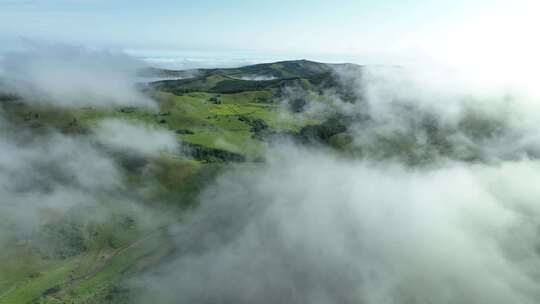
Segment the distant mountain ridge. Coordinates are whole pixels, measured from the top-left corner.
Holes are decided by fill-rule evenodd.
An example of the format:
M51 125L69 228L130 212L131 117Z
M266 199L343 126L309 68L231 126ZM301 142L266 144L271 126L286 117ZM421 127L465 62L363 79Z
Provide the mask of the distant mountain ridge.
M293 60L291 61L283 61L268 63L264 63L234 68L193 69L183 70L179 70L163 69L150 67L139 70L139 75L145 77L176 77L181 78L197 76L206 76L216 74L220 74L235 77L239 77L254 74L261 76L265 76L279 78L307 77L331 71L333 67L346 65L355 66L360 66L348 63L336 64L324 63L306 60Z
M141 71L140 75L146 77L178 78L179 79L162 80L149 83L152 88L176 94L182 94L197 91L213 93L236 93L250 91L278 89L289 86L299 86L309 89L318 89L337 85L333 73L337 67L346 67L359 70L361 66L347 63L339 64L322 63L305 60L296 60L294 61L284 61L252 65L236 68L184 70L172 70L149 68Z

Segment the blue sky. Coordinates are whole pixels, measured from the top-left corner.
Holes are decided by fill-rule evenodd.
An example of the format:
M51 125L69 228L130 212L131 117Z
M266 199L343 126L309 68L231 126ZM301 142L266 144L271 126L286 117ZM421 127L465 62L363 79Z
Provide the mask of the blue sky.
M521 19L521 14L538 7L534 1L522 0L511 1L495 0L333 0L274 0L270 1L246 0L201 0L195 1L133 0L0 0L0 43L4 49L16 46L20 38L120 48L136 52L158 55L173 52L207 54L226 53L238 57L246 56L305 57L318 57L339 60L355 59L384 63L389 58L395 61L406 60L413 54L426 53L459 53L455 45L478 43L478 48L487 42L490 47L496 47L496 39L490 31L494 24L500 27L506 18L509 24L514 24ZM489 36L490 41L482 42L483 36ZM510 30L509 38L516 35ZM514 30L523 32L521 27Z

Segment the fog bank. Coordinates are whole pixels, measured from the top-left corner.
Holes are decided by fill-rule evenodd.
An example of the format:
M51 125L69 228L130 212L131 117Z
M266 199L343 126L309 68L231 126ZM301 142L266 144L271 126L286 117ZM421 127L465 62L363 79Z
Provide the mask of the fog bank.
M282 147L272 152L267 165L247 173L228 173L202 195L202 204L186 222L170 230L176 236L178 254L176 259L137 281L145 292L139 303L153 299L165 303L254 303L535 303L540 299L538 246L540 240L537 233L540 210L536 203L539 193L534 181L540 177L540 162L525 160L496 166L452 164L437 170L409 170L398 164L375 164L363 161L348 161L309 150Z
M63 106L110 106L127 105L153 107L153 102L138 91L135 87L137 69L146 65L142 62L137 60L120 51L101 49L94 49L80 46L35 42L29 42L23 50L5 53L1 62L0 75L13 83L11 89L32 102L52 104Z

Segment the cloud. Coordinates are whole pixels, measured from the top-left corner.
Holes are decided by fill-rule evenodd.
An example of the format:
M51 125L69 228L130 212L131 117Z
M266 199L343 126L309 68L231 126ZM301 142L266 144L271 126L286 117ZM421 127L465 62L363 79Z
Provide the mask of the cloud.
M146 156L157 156L161 152L165 152L174 153L179 151L179 142L173 132L166 130L157 128L141 123L137 123L119 119L106 119L99 121L94 130L96 140L100 143L106 146L123 151L127 151L133 153L137 153Z
M540 142L535 130L540 110L538 100L527 94L498 87L483 87L467 81L458 75L437 67L416 69L404 67L378 66L345 66L333 67L336 84L319 92L310 92L290 88L282 91L282 99L285 110L281 117L285 120L290 118L295 104L303 105L298 113L293 113L294 119L307 121L320 120L330 122L325 131L332 132L329 128L337 125L345 128L346 132L326 138L359 157L382 161L397 160L412 164L434 164L447 159L491 162L528 157L536 158L540 156Z
M69 249L70 236L61 233L84 233L76 229L86 229L89 221L107 223L115 221L111 218L115 213L119 218L130 217L136 219L137 224L145 225L152 221L161 221L153 217L154 212L147 209L136 191L127 191L129 186L124 177L125 166L145 166L148 162L140 158L157 157L161 151L177 153L178 143L173 133L132 122L115 119L102 120L92 127L89 133L77 135L65 135L51 129L36 133L14 125L0 111L0 126L3 131L0 135L0 148L3 152L0 158L0 217L3 223L0 235L0 245L12 246L14 242L20 242L45 255L54 257L74 254L73 248ZM123 53L54 44L30 43L24 51L6 54L1 61L3 78L0 84L3 93L22 95L25 103L35 103L65 107L96 106L100 107L123 106L138 106L155 107L154 103L135 89L131 76L141 64ZM61 227L52 236L47 234L47 227ZM80 217L81 211L92 218ZM50 236L60 243L51 242Z
M230 54L218 54L214 56L209 56L204 54L194 53L166 53L142 52L132 51L131 54L140 58L145 62L151 65L171 69L187 70L191 69L212 68L232 68L269 61L268 59L257 58L249 59L229 58Z
M80 254L96 244L102 246L103 238L108 239L107 246L113 246L121 236L113 231L120 229L132 229L135 233L153 227L168 220L168 215L147 207L142 192L151 189L150 177L134 189L126 178L125 170L132 170L131 166L143 169L151 163L144 158L158 155L159 151L176 148L175 138L162 131L154 131L143 126L111 120L103 122L88 134L68 136L49 129L38 134L12 125L0 115L0 126L4 132L0 136L0 148L3 152L0 158L0 247L31 250L36 257L60 259ZM8 280L2 272L4 268L0 264L0 280ZM135 145L128 143L124 138L138 139ZM127 227L126 222L132 226Z
M537 105L533 100L503 91L484 90L435 71L412 71L401 68L376 67L367 69L337 71L341 83L354 98L353 102L337 90L328 90L320 96L292 90L286 93L284 104L299 97L308 99L307 109L301 115L323 118L338 117L347 123L347 134L350 138L351 155L317 147L301 147L277 141L262 164L243 164L225 172L215 183L209 184L200 197L200 205L187 213L182 222L168 227L175 249L162 265L134 278L132 284L138 302L189 303L375 303L379 304L468 303L537 303L540 299L538 280L540 238L538 232L540 211L537 202L540 193L535 182L540 178L540 138L536 135ZM58 134L29 135L3 122L5 132L0 139L0 196L7 199L0 208L18 239L35 241L35 232L50 210L65 213L87 206L98 206L102 201L132 205L114 152L150 156L178 150L178 141L170 132L116 119L101 120L89 135L70 137ZM43 86L64 106L88 104L72 96L77 92L32 80L32 88ZM116 94L76 81L74 85L113 99ZM85 62L100 62L97 67L123 61L116 57L105 59L98 57ZM125 91L117 103L132 105ZM32 60L18 67L25 71L37 61ZM36 246L41 248L45 239L38 236ZM95 51L85 50L81 56L85 58ZM91 72L91 78L104 74ZM6 70L19 71L8 65Z
M394 163L384 165L361 161L343 160L324 153L291 147L281 147L271 153L267 164L250 171L227 173L201 195L202 205L186 221L171 230L177 241L177 257L135 283L142 290L140 304L152 299L158 302L193 303L222 301L228 303L536 303L540 298L540 289L536 278L540 261L536 249L540 241L537 232L539 210L535 198L539 195L534 183L540 176L540 162L527 160L506 163L501 167L455 164L436 170L411 170Z
M14 80L14 89L31 102L53 104L63 106L112 106L125 105L155 107L154 103L138 91L135 86L136 78L136 70L144 64L121 52L65 45L36 42L29 42L24 50L6 53L3 57L1 70L4 78Z
M539 142L535 130L534 123L538 118L538 100L520 92L507 91L498 87L479 87L451 74L445 75L442 70L433 69L431 73L427 70L421 71L403 69L369 69L363 76L364 85L360 94L365 102L361 105L368 109L368 113L371 118L371 125L358 124L355 128L357 145L366 145L370 135L387 137L396 136L408 137L419 144L424 140L424 146L433 145L434 136L448 143L452 149L469 148L477 151L484 160L497 160L527 156L538 157ZM418 148L419 145L412 145L413 149Z
M0 193L2 200L0 207L2 216L5 220L14 221L15 230L31 231L39 226L41 213L46 210L57 210L61 213L75 206L85 206L93 205L103 197L102 193L119 190L122 184L121 176L114 161L104 153L95 148L89 140L82 138L72 138L57 134L53 134L45 136L35 136L16 129L3 122L3 128L6 132L0 137L0 146L3 152L0 158Z
M248 75L240 78L241 80L254 81L265 81L277 79L277 78L273 76L257 75Z

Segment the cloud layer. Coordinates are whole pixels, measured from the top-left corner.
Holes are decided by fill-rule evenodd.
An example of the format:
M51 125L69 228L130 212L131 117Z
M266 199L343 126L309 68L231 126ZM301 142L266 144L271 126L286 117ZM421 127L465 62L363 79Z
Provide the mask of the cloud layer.
M142 67L142 63L121 52L65 45L36 42L29 42L23 51L6 53L2 61L1 75L14 83L12 90L33 102L46 103L64 106L116 106L121 105L144 106L150 107L154 106L153 102L143 95L135 88L136 76L136 69Z
M139 303L153 299L166 303L210 303L218 301L229 303L536 303L540 298L537 276L540 262L536 249L540 241L537 232L540 210L535 202L539 194L534 181L540 177L540 162L526 160L495 167L455 164L433 171L418 171L406 169L397 164L377 165L368 162L346 161L316 152L293 148L275 150L266 166L248 173L229 173L203 194L201 207L183 224L170 231L177 238L178 258L137 282L147 290Z

